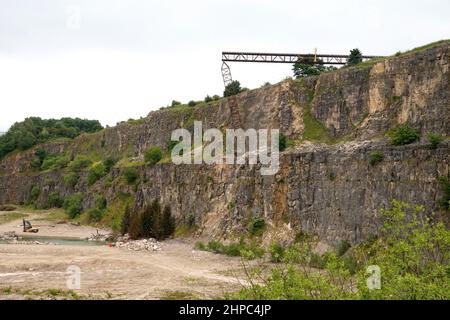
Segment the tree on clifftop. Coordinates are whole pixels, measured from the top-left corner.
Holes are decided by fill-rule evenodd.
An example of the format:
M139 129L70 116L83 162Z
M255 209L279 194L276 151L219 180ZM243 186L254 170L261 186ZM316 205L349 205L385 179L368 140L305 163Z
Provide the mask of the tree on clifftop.
M227 85L224 92L224 97L227 97L235 95L240 93L242 90L241 86L239 81L236 80Z
M352 66L352 65L356 65L362 62L363 62L363 56L361 51L357 48L350 51L350 55L348 60L347 65Z
M309 57L303 57L298 59L295 63L293 67L294 77L299 78L310 76L321 75L319 74L326 70L326 68L323 64L323 61L319 59L315 61L313 56Z

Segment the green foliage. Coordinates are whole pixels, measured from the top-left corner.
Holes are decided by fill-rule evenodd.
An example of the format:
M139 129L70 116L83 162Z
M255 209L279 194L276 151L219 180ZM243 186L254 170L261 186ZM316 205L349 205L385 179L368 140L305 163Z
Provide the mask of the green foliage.
M224 93L224 97L228 97L239 94L242 90L241 86L239 81L235 80L236 81L233 81L229 84L226 87Z
M201 251L205 251L207 250L207 246L201 241L197 241L194 246L194 248Z
M188 106L191 107L193 107L197 105L198 104L194 101L192 100L188 102Z
M279 151L282 152L286 150L287 146L287 137L282 133L280 133L279 136Z
M80 214L82 210L82 206L83 196L81 193L77 193L70 196L66 197L63 204L63 208L64 208L68 216L72 219L76 217Z
M121 234L124 235L127 233L129 233L131 220L131 209L129 205L128 204L125 208L124 213L122 217L121 228Z
M73 188L77 184L79 179L79 175L75 172L70 172L65 175L64 175L63 179L65 184Z
M296 243L284 251L281 265L272 269L268 278L260 267L247 272L249 286L228 297L232 299L285 300L340 300L344 299L415 300L426 300L431 299L448 300L450 296L450 274L448 265L450 261L450 230L442 223L423 216L423 208L413 206L397 201L392 201L392 209L380 211L385 221L380 236L349 250L347 244L341 243L337 249L337 254L331 252L321 256L313 252L311 243L307 241ZM381 273L381 289L368 289L369 275L367 271L369 266L379 266ZM312 270L304 266L319 268L320 270ZM273 252L282 252L277 247Z
M64 200L60 197L59 193L55 192L51 192L48 196L47 203L45 206L45 209L52 208L60 208L63 206Z
M106 168L102 162L98 162L94 164L93 164L89 170L87 178L87 182L89 186L91 186L96 183L96 182L107 174Z
M254 237L258 237L262 235L264 232L266 227L266 223L264 219L259 217L258 218L254 218L250 223L248 228L250 236Z
M146 151L144 156L145 158L145 162L151 165L154 165L158 163L163 157L163 153L159 147L151 147Z
M437 149L440 143L441 144L444 139L443 136L439 135L440 134L429 133L427 137L430 143L430 144L431 149Z
M161 233L160 238L164 238L163 239L171 237L175 232L176 224L175 219L172 215L170 206L165 206L165 207L162 213L161 224L160 229L161 227Z
M410 144L415 142L419 140L420 136L418 131L406 125L400 125L394 129L389 132L388 135L391 139L392 144L397 146Z
M443 194L443 197L439 199L439 205L443 208L447 210L450 210L450 182L448 178L444 177L440 177L439 180Z
M97 222L101 221L102 217L103 217L104 211L98 208L92 208L87 211L87 214L90 222Z
M248 244L243 239L239 242L233 242L227 245L224 244L219 241L213 240L206 245L202 242L197 242L194 247L198 250L208 251L217 254L221 254L229 256L237 257L239 256L244 258L250 260L263 257L265 252L263 248L259 247L256 243L252 242Z
M348 241L344 240L342 241L340 241L337 247L336 252L336 253L338 257L342 257L343 255L347 253L347 251L351 248L351 244Z
M352 50L351 49L350 53L348 61L347 60L347 65L351 66L356 65L363 62L363 56L362 52L358 49L357 48Z
M375 151L371 153L370 152L370 157L369 162L371 166L375 166L375 165L383 160L384 156L382 152L380 151Z
M117 161L117 159L111 157L107 157L103 162L104 167L106 172L109 173L114 166L116 165Z
M31 164L31 168L37 170L39 170L41 167L43 162L47 156L47 154L45 150L41 148L37 148L34 155L35 155L35 158L32 159Z
M0 136L0 159L4 157L7 154L17 149L20 150L26 150L37 144L42 143L55 138L73 138L84 132L95 132L100 130L103 128L97 120L87 120L67 118L63 118L59 120L52 119L46 120L36 117L25 118L24 122L16 122L8 131L5 135Z
M130 224L128 231L132 239L147 238L154 238L158 240L164 240L173 235L175 231L175 221L172 216L170 207L166 206L163 211L159 202L156 198L149 206L146 206L141 213L132 215L130 220Z
M215 95L212 97L214 101L217 101L221 99L222 98L218 95Z
M180 141L171 141L173 140L169 141L167 148L168 152L171 153L173 149L179 142Z
M382 285L380 290L368 290L366 283L365 267L359 275L358 287L361 299L427 300L432 299L450 299L450 274L448 266L450 259L450 230L442 223L423 217L424 208L420 206L414 206L398 201L393 201L391 210L380 210L385 222L381 232L383 236L373 243L370 249L373 254L366 260L366 265L377 265L381 268Z
M74 172L78 172L88 167L92 164L92 162L87 156L81 155L77 155L74 160L70 162L68 166L69 170Z
M95 207L100 210L103 210L107 208L107 202L106 198L102 195L97 195L95 199Z
M41 170L57 170L65 168L69 163L70 161L68 157L69 156L61 155L48 155L43 161L41 166Z
M324 72L334 71L337 68L333 67L329 67L325 66L323 61L320 59L315 60L315 58L311 56L312 57L303 57L298 59L295 63L293 67L294 76L297 78L302 78L310 76L315 76L319 75Z
M124 177L127 183L130 185L135 184L138 179L138 172L135 168L129 167L130 168L125 168L122 174Z
M30 194L28 202L30 203L34 203L38 198L40 194L40 188L37 186L33 186L30 192Z
M204 100L205 103L209 103L213 101L214 101L213 98L208 95L207 95Z
M285 249L279 242L275 242L271 244L269 248L269 252L271 256L271 261L275 263L279 263L283 261L285 254Z
M181 102L174 100L173 100L171 104L171 107L175 107L176 106L181 105Z

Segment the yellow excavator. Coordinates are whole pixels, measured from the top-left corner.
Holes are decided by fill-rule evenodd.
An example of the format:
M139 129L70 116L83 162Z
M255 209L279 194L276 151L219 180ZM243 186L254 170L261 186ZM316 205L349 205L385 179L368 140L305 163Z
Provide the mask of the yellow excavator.
M39 229L35 228L33 228L30 221L23 219L23 232L32 233L38 233L39 231Z

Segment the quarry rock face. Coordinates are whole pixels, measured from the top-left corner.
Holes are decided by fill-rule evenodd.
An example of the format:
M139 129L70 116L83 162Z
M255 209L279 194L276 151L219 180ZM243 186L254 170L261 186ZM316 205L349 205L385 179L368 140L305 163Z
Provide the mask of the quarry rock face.
M295 144L281 155L279 172L273 176L262 176L258 165L173 165L170 161L153 166L136 164L140 182L137 186L130 186L123 182L121 162L111 172L108 184L105 177L92 186L87 185L86 173L82 173L76 186L68 186L63 182L64 171L34 172L30 171L30 162L34 154L34 149L8 156L0 162L0 204L28 202L32 186L39 186L41 191L36 203L44 205L50 192L57 192L62 197L83 192L83 209L94 207L95 195L103 194L112 205L119 194L132 194L136 212L156 198L170 206L180 224L191 219L198 228L197 234L215 237L238 237L246 234L249 222L256 217L264 217L271 231L292 235L298 232L317 235L325 242L334 243L342 240L357 243L377 233L381 223L379 209L388 207L392 199L424 205L427 213L438 211L437 200L442 195L438 177L449 177L450 145L448 138L435 149L431 149L425 138L430 132L448 137L450 133L450 69L450 47L448 43L430 49L404 55L373 64L367 64L300 80L287 80L275 85L241 93L237 98L243 129L279 129ZM193 129L194 121L202 121L204 130L211 128L225 129L233 127L227 98L204 106L173 108L152 112L140 123L122 123L94 134L83 135L72 141L50 142L42 146L49 154L65 154L72 158L79 154L94 155L100 159L110 156L120 159L141 160L146 149L155 145L166 151L173 130L180 128ZM400 124L406 124L421 131L422 142L404 146L392 146L385 137L386 132ZM370 156L375 150L383 155L383 160L375 165L370 164ZM321 134L319 141L308 141L307 137L319 135L312 128ZM324 144L321 140L333 142Z

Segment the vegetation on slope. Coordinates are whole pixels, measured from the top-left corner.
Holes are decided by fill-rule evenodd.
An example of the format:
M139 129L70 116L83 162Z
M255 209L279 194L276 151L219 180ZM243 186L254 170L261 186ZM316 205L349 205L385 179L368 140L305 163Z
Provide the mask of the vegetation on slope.
M76 118L63 118L59 120L51 119L42 119L38 117L31 117L24 120L25 121L15 123L8 131L5 135L0 136L0 159L4 157L7 154L15 150L26 150L37 144L58 138L73 138L83 133L89 133L96 132L102 129L101 124L96 120L87 120Z
M340 245L336 251L320 256L312 252L310 242L301 240L287 249L279 245L271 247L272 262L281 262L281 264L272 269L268 277L264 275L261 267L247 274L250 285L231 297L235 299L290 299L294 300L313 299L369 299L388 300L395 299L416 300L439 299L446 300L450 298L450 230L441 222L423 217L423 207L410 205L397 201L393 201L391 210L380 210L385 221L379 237L350 250L348 244ZM381 278L374 277L379 270Z

